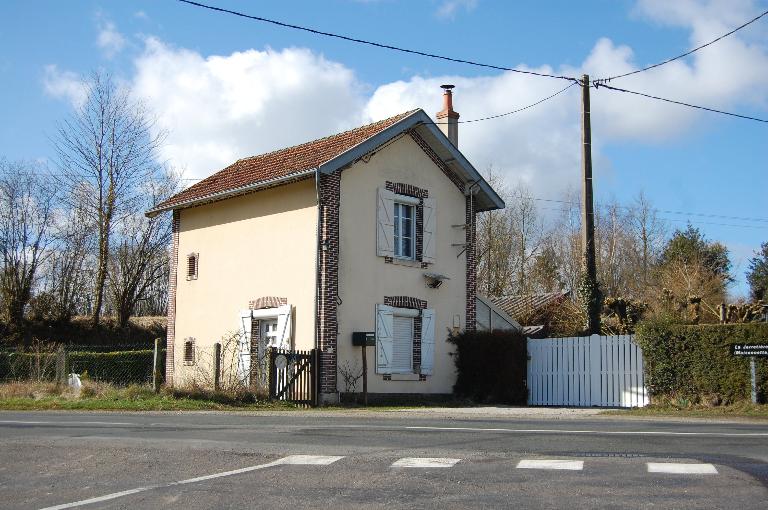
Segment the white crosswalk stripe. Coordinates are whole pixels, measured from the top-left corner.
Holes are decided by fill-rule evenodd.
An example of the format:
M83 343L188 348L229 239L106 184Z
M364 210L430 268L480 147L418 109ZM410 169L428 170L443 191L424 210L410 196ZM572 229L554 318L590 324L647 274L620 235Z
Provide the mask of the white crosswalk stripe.
M578 471L583 469L583 461L562 460L550 459L545 460L541 459L534 460L528 459L520 461L517 465L517 469L538 469L561 470L574 470Z
M291 455L279 460L278 463L288 465L329 465L345 457L343 456L331 456L309 455Z
M452 467L462 459L448 458L426 458L410 457L408 458L402 458L393 463L391 467L410 468L445 468Z
M677 474L718 474L717 469L712 464L670 463L649 463L647 465L647 472L652 473Z

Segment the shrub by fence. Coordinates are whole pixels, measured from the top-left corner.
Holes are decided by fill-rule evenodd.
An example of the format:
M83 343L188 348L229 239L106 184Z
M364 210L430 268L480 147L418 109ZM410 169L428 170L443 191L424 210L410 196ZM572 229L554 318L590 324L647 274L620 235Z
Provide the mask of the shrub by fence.
M26 380L49 381L62 380L66 374L74 373L87 378L119 385L150 383L152 379L154 358L154 349L108 351L100 351L94 352L71 348L59 351L0 351L0 381L22 381ZM160 349L160 366L165 366L165 349Z
M527 401L527 390L525 384L527 365L527 347L526 338L520 333L509 331L479 332L464 332L447 340L456 346L454 361L457 371L457 380L453 390L457 396L469 398L477 402L525 405Z
M653 401L687 401L693 404L719 405L749 399L751 389L749 359L731 356L730 344L768 344L768 323L699 325L682 325L661 321L647 321L640 324L637 330L636 339L642 349L645 360L646 382ZM758 394L764 398L768 391L768 359L757 359Z

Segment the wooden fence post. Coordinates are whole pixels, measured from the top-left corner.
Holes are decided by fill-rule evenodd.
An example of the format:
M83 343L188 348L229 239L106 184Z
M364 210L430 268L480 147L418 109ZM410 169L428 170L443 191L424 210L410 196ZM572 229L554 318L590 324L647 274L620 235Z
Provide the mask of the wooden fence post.
M160 347L161 339L157 337L154 342L153 374L152 378L153 384L153 390L155 393L159 393L160 387L161 374L160 359Z
M218 392L220 389L221 365L221 344L217 342L214 346L214 390Z

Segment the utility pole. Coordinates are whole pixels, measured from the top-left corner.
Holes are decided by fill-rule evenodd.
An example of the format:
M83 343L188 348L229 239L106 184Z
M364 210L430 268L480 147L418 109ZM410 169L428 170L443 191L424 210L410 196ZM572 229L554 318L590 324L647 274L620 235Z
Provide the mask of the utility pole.
M590 75L584 74L582 78L582 167L583 178L582 183L582 248L583 252L582 273L578 291L586 314L586 322L585 327L587 334L600 334L600 294L597 281L596 269L595 250L593 191L592 172L590 101Z

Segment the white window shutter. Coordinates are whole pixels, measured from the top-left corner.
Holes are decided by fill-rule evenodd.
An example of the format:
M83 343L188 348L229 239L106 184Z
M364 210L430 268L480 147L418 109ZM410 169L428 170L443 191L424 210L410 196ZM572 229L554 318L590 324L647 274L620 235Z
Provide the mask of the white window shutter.
M393 331L394 315L392 307L380 304L376 304L376 373L386 374L391 372L391 366L393 358Z
M277 325L277 341L275 347L282 349L291 349L291 305L284 305L279 307L278 306Z
M434 263L436 246L435 238L436 230L436 200L432 198L425 198L423 202L422 253L422 261L428 263Z
M239 378L244 384L248 384L251 367L251 338L252 316L251 310L240 312L240 336L239 343L238 372Z
M377 255L394 257L394 193L384 188L378 188L377 193L377 224L376 229Z
M422 314L421 345L421 374L429 375L433 374L434 366L435 336L434 309L423 309Z

